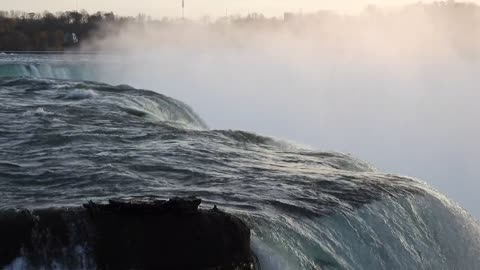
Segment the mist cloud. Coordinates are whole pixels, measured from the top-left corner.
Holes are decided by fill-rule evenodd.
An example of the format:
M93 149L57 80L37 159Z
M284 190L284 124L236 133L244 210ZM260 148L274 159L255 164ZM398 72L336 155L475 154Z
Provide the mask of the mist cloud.
M478 196L480 168L476 163L480 158L480 130L477 118L480 114L479 98L480 38L478 8L470 7L429 6L415 6L391 12L372 12L348 17L327 13L314 16L295 17L287 23L280 20L253 19L232 23L160 23L156 25L126 27L102 39L85 46L85 50L99 49L120 54L115 60L101 58L103 81L119 84L123 83L164 93L190 104L213 129L241 129L291 140L308 145L320 150L332 150L350 153L370 162L383 171L398 173L420 178L448 195L479 217Z

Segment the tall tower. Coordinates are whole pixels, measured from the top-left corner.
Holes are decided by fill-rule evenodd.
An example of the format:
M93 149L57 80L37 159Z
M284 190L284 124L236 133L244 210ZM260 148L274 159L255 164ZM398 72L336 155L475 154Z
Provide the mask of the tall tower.
M182 0L182 20L184 20L184 16L185 2L186 1Z

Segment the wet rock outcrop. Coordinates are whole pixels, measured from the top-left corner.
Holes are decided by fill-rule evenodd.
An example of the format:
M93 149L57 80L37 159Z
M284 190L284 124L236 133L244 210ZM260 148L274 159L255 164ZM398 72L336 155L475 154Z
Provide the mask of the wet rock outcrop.
M97 269L236 269L255 269L255 260L250 248L250 229L241 219L214 208L210 210L198 209L202 200L195 198L174 198L167 201L135 200L111 200L105 204L90 202L81 207L37 210L31 211L13 211L0 213L0 268L11 263L14 259L23 256L33 265L47 267L54 260L72 268L78 264L82 263L88 267L88 261L79 262L76 254L81 246L86 256Z

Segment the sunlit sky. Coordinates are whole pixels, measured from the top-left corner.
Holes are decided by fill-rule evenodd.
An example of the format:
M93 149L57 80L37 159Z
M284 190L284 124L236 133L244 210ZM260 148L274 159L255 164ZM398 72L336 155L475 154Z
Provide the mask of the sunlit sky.
M416 2L416 0L185 0L185 14L187 17L196 18L203 16L211 16L215 17L222 16L226 14L238 14L243 15L253 12L263 13L268 16L277 16L282 14L286 11L297 12L311 12L323 9L328 9L348 13L360 11L369 4L374 4L388 7ZM181 0L0 0L0 9L5 10L19 10L31 12L41 12L46 10L53 11L58 11L80 9L84 9L90 12L101 11L112 11L120 15L135 15L141 13L157 18L161 18L165 16L173 17L177 17L181 16Z

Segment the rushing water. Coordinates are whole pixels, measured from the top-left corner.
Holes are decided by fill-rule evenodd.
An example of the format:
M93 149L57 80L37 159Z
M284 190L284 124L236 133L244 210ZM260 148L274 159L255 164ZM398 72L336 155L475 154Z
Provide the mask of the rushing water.
M253 248L258 256L263 269L476 269L480 264L480 226L461 208L419 180L379 172L372 166L351 156L339 153L314 151L271 138L241 131L213 130L187 104L160 94L123 85L115 86L83 80L95 80L96 70L89 60L57 63L54 57L43 56L14 55L6 57L0 69L0 212L18 208L37 208L79 205L89 200L103 200L114 197L147 196L157 198L194 195L203 199L206 206L216 205L243 218L253 230ZM29 269L28 257L11 262L5 269ZM61 258L52 258L45 268L59 268ZM79 261L88 260L80 247L74 250Z

